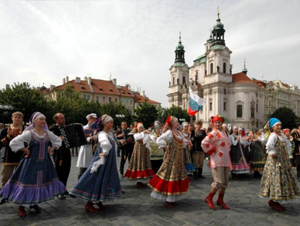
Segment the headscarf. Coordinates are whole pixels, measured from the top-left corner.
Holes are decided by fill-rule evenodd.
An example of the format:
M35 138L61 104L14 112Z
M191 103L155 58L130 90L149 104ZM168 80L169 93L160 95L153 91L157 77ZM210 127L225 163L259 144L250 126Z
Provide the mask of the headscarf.
M86 118L87 120L92 119L97 119L97 114L95 113L91 113L87 115Z
M34 112L31 116L30 118L29 125L25 130L26 131L30 130L34 128L34 122L39 119L42 118L46 118L45 115L40 112ZM43 125L43 130L48 130L48 126L46 122L44 126Z
M111 121L113 121L113 118L110 116L106 114L105 114L101 116L101 125L103 125Z
M159 127L160 129L160 125L154 125L153 130L154 133Z
M271 118L269 121L269 124L270 128L274 128L272 127L279 124L281 124L281 121L279 119L275 118Z
M137 130L138 129L141 127L145 128L144 127L144 126L142 122L138 122L136 126Z
M182 127L190 125L189 124L189 123L185 121L185 122L182 123Z
M219 122L224 123L225 122L225 118L219 115L216 115L211 117L211 122L213 123L217 121L221 121Z
M290 132L290 129L286 128L287 129L283 129L283 132L285 136L287 132Z
M166 121L165 123L167 123L169 127L172 127L172 124L178 121L178 119L177 118L173 116L169 116Z
M158 125L159 127L162 126L161 122L157 120L154 122L154 126Z

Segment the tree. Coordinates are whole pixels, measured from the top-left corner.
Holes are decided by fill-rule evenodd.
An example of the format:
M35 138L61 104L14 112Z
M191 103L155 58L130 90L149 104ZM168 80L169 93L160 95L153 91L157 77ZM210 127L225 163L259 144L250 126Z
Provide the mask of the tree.
M110 103L102 105L101 106L101 110L102 114L107 114L111 116L114 120L114 125L119 127L122 121L126 121L128 125L132 122L132 119L131 112L121 104L119 103L110 102Z
M162 112L162 116L161 118L162 122L166 122L164 121L168 118L167 117L171 115L177 117L179 121L181 118L181 121L186 120L184 121L190 122L190 118L191 118L188 114L186 110L183 110L181 107L173 106L172 107L168 109L164 109L163 114Z
M287 128L291 129L296 128L298 121L299 120L295 113L294 113L292 109L286 107L282 107L275 110L271 116L273 118L277 118L282 122L282 126L283 128Z
M13 106L13 111L21 111L24 115L24 122L28 122L33 112L39 111L46 115L47 119L51 118L53 113L53 108L54 102L46 100L38 89L31 88L28 83L15 83L11 87L1 90L0 95L0 104ZM6 118L5 122L10 122L10 113Z
M157 120L158 116L158 111L154 105L152 105L148 104L145 100L145 102L139 105L135 111L135 120L138 121L143 122L143 123L146 129L152 126L155 120Z

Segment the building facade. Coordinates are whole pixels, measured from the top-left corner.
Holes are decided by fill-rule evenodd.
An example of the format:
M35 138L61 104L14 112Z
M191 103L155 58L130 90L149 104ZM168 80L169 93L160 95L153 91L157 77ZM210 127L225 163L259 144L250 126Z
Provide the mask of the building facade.
M146 96L144 91L141 93L131 90L129 83L124 86L117 85L117 79L107 80L94 79L90 77L85 77L83 81L78 76L73 80L69 80L68 76L63 79L63 84L58 86L51 86L48 90L45 86L41 91L48 99L56 100L62 91L69 87L73 90L79 92L81 97L86 99L91 102L92 101L102 104L106 104L112 102L117 103L121 103L126 108L133 114L140 101L141 98L136 98L137 95L141 96L143 100L150 104L157 106L162 105L158 102L150 99Z
M232 52L225 44L225 30L218 13L218 17L209 38L205 44L204 53L195 59L192 66L188 67L184 57L185 51L180 37L175 52L175 62L170 68L170 77L168 98L169 106L179 106L184 109L188 109L189 99L188 88L191 87L194 93L205 99L206 103L201 111L196 116L196 118L202 120L205 128L209 126L209 120L212 115L221 114L226 118L227 123L237 125L241 125L248 129L253 129L262 127L264 123L264 88L260 87L251 79L247 75L247 71L246 66L240 73L232 74L231 56Z

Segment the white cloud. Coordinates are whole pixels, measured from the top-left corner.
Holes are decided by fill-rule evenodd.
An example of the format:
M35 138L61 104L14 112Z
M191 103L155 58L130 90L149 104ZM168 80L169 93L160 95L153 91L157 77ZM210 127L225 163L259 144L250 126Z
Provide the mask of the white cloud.
M190 66L194 59L204 53L204 44L209 36L209 32L216 20L216 7L220 6L221 18L226 30L225 38L227 46L233 51L231 62L236 73L243 68L243 59L246 58L249 76L260 78L263 74L265 79L284 78L284 82L299 83L295 77L298 73L297 65L300 54L299 42L300 28L297 24L297 18L300 2L295 0L285 1L258 0L236 1L232 0L220 1L197 0L179 1L166 0L162 1L145 0L141 1L0 1L0 59L1 89L7 84L26 81L35 86L45 83L46 86L61 84L62 78L69 74L71 80L77 76L83 77L92 72L92 77L104 79L109 79L109 72L118 79L119 84L131 83L133 87L141 87L150 98L162 102L166 107L169 78L169 67L174 61L174 51L178 41L178 32L182 31L182 38L186 53L186 61Z

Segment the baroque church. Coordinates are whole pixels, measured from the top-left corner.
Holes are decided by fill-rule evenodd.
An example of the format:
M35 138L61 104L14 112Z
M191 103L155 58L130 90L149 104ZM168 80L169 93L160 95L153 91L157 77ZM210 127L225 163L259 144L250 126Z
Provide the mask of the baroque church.
M175 62L170 68L170 77L168 97L169 107L178 106L184 109L188 109L189 99L189 87L191 87L194 93L205 99L206 102L201 111L197 113L196 120L203 120L203 127L208 127L210 117L217 114L224 116L227 124L242 126L247 129L262 128L265 122L264 117L264 103L263 88L259 87L256 82L251 79L247 76L247 70L245 64L243 70L239 73L233 74L230 60L232 52L225 44L225 30L220 18L219 12L218 17L214 26L211 32L210 37L204 45L205 47L204 54L200 55L193 61L193 65L189 66L186 64L184 55L185 51L180 37L175 52Z

